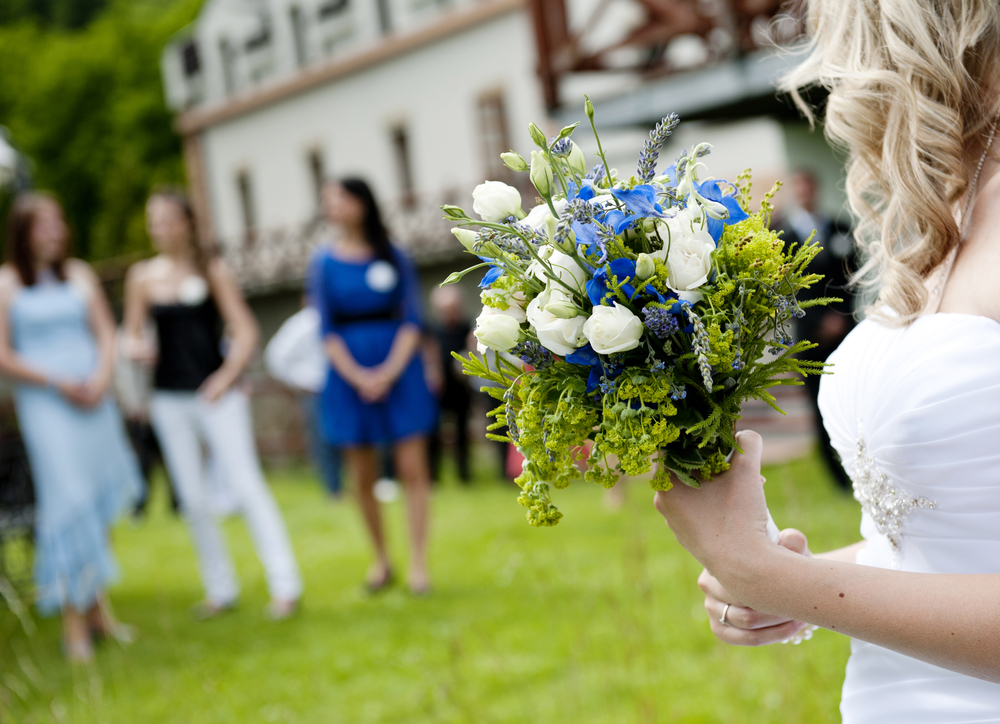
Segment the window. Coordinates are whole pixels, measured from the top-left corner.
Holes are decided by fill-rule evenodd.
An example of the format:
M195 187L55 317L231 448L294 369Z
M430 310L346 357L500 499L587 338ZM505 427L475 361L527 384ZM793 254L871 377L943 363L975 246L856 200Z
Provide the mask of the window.
M338 47L348 41L354 32L354 22L350 11L351 7L349 0L327 0L318 7L318 45L324 54L328 55L333 53Z
M486 178L501 180L511 179L511 172L502 162L500 154L510 150L510 143L508 131L504 98L502 92L497 91L484 94L478 99L478 112L483 153L485 162Z
M189 78L198 75L201 69L201 64L199 50L198 46L194 40L187 40L184 44L181 50L182 64L185 77Z
M296 61L297 65L300 67L304 66L308 61L308 52L305 19L299 6L292 6L289 11Z
M416 205L416 197L413 179L410 152L410 146L408 130L404 125L398 125L391 130L391 140L395 157L401 195L401 202L404 208L411 209Z
M377 0L379 23L382 34L389 34L392 30L392 26L390 13L389 0Z
M251 177L248 170L241 170L237 176L237 182L238 192L243 220L245 241L248 245L254 242L256 234L256 213L254 204Z
M322 198L321 197L323 185L325 181L325 165L322 151L319 149L314 149L308 153L308 164L313 186L315 197L317 216L321 211Z
M271 42L271 33L270 22L267 17L262 17L259 27L255 33L246 40L245 48L248 53L263 49L269 46Z
M234 55L231 47L227 39L224 38L219 41L219 47L222 64L224 91L228 95L234 93L236 89L235 69L234 65L235 61Z
M349 0L329 0L321 5L318 10L318 15L321 20L325 20L342 14L348 9L350 4Z

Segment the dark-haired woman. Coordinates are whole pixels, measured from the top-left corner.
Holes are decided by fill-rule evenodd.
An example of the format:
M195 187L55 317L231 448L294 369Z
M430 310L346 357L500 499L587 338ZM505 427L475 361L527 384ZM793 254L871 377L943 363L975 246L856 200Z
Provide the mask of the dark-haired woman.
M320 310L325 347L332 368L321 401L324 433L330 443L343 449L357 485L357 497L377 558L367 577L367 587L374 592L388 585L392 577L379 508L373 492L379 469L376 447L392 446L396 470L405 487L411 548L409 586L418 595L426 593L429 585L426 561L426 545L430 481L425 440L436 424L436 401L427 387L420 358L421 328L418 281L409 260L391 245L373 195L366 183L356 178L325 184L323 191L323 207L326 218L342 232L331 246L320 251L312 262L310 295Z
M239 594L238 582L220 529L206 499L204 446L235 492L258 554L265 569L271 600L265 613L274 620L286 618L295 612L302 588L299 571L283 520L264 478L253 439L248 397L235 385L250 360L259 337L256 322L234 279L220 259L208 257L196 238L193 212L185 196L177 191L154 192L147 204L147 230L160 255L132 266L126 279L125 328L132 356L154 365L154 388L149 411L170 474L180 498L182 512L193 537L206 598L193 609L198 618L211 618L233 607ZM143 337L144 323L152 319L156 341ZM221 345L223 325L229 330L229 342L224 354Z
M34 479L36 495L35 554L36 603L42 613L62 612L64 651L72 662L92 659L92 635L130 637L128 628L115 623L104 592L116 573L109 538L109 526L138 496L142 478L116 407L107 393L112 373L115 344L115 322L95 273L85 262L67 258L68 232L59 203L45 194L26 194L15 200L9 215L7 244L9 262L0 267L0 372L16 381L15 407Z

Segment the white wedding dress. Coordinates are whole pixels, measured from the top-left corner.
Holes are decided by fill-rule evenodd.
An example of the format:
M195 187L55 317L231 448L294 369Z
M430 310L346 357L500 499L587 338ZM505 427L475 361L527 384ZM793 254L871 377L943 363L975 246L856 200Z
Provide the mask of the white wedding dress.
M1000 574L1000 323L977 315L939 313L921 317L905 328L890 328L868 319L860 324L831 357L834 372L822 380L819 401L822 417L863 507L861 532L867 543L856 559L859 564L912 572L966 574ZM854 639L846 673L841 708L844 724L946 724L1000 722L1000 685L966 676ZM980 613L985 621L1000 616L999 602Z

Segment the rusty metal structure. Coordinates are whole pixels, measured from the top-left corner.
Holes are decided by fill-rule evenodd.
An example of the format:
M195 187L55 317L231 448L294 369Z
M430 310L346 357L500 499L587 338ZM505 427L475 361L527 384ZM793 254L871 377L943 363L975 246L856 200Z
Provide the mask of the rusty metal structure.
M539 62L539 76L548 110L555 113L561 106L560 83L568 74L590 72L634 73L645 79L661 78L679 71L740 58L756 51L788 43L802 34L800 6L785 0L590 0L530 0L529 4L535 29ZM699 39L703 45L703 56L694 63L679 64L672 60L668 51L673 42L683 39ZM599 37L616 11L628 18L615 38Z

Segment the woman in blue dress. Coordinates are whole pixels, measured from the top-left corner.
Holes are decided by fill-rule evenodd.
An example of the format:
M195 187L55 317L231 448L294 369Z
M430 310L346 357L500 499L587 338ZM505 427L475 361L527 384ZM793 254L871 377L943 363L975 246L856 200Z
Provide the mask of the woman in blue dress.
M342 448L357 485L357 498L377 557L367 576L368 590L376 591L391 583L392 575L379 508L373 492L379 469L376 447L392 446L396 471L405 486L411 549L409 587L418 596L428 591L426 547L430 483L426 441L436 422L437 404L425 381L420 353L421 327L418 280L409 259L391 245L373 194L364 180L347 179L323 186L324 216L342 232L331 246L316 253L310 273L310 296L319 309L324 344L331 368L321 399L323 431L329 443Z
M0 267L0 372L16 381L15 402L19 424L28 455L36 491L35 565L36 603L42 613L62 612L64 650L70 661L87 661L93 657L92 636L129 637L128 628L116 623L104 593L115 575L115 563L110 546L109 529L117 515L128 508L139 493L141 476L115 404L108 395L115 349L115 321L95 273L84 261L66 258L68 235L61 208L53 198L42 194L25 194L14 202L8 222L7 247L9 262Z

